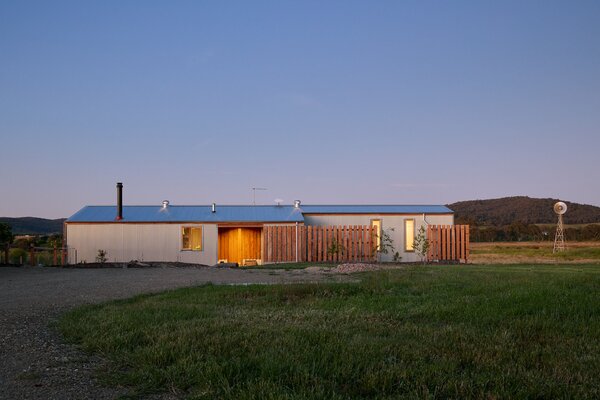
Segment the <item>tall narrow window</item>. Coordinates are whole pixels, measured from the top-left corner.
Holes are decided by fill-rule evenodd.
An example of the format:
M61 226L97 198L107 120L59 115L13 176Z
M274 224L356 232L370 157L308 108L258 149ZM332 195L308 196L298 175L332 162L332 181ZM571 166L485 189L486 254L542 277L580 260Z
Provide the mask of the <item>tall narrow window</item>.
M413 219L407 219L404 221L405 245L405 251L414 251L415 228L415 220Z
M202 227L182 227L182 250L202 251Z
M381 220L377 219L373 219L375 220L371 220L371 225L375 230L376 237L375 240L376 245L376 249L378 252L381 248L381 229L382 223L381 225Z

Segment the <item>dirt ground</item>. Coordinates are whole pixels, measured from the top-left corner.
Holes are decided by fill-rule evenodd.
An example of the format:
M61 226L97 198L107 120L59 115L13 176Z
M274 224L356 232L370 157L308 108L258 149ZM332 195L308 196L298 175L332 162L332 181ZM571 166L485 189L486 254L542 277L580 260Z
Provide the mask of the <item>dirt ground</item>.
M470 262L474 264L502 264L525 263L553 263L570 264L593 263L600 263L600 242L566 242L567 249L565 253L556 255L552 253L554 243L551 241L543 242L505 242L471 243L471 253Z
M157 292L181 287L202 285L206 283L240 285L351 280L348 275L325 273L320 270L250 270L207 267L163 267L149 268L76 268L14 267L0 267L0 399L111 399L126 395L126 388L102 386L96 379L97 373L107 364L104 360L84 354L72 345L65 343L52 325L62 313L76 306L129 297L142 293Z

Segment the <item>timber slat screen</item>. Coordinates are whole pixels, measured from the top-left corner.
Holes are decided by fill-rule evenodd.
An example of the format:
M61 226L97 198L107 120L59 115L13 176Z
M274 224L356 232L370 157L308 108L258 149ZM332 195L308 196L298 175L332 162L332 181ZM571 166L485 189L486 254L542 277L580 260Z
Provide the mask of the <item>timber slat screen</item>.
M376 230L370 226L355 225L343 226L279 226L273 225L264 227L263 234L263 262L269 263L278 262L345 262L374 261L376 256L375 248L374 250Z
M427 225L427 236L429 243L429 248L427 256L427 262L438 261L449 261L468 262L470 250L470 240L469 225Z

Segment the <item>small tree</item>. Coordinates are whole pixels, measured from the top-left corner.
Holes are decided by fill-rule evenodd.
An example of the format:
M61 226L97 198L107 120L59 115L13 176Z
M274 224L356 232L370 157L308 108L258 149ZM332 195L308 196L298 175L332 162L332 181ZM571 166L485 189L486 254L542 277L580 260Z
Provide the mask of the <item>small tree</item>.
M422 262L425 263L425 258L429 250L430 245L429 241L426 236L426 232L424 226L421 226L414 240L413 247L414 249L420 257Z
M103 264L107 261L107 253L105 250L99 249L96 258L96 262Z
M13 240L13 236L12 231L10 225L4 223L0 223L0 250L4 255L4 263L9 264L9 245Z
M394 254L394 261L399 261L400 257L398 252L395 252L394 244L390 232L394 232L394 228L389 228L389 229L381 231L381 236L379 242L379 246L377 249L377 244L375 244L375 250L378 255L378 262L381 258L381 254L387 254L391 253ZM375 235L376 239L378 236L376 233Z
M28 252L25 250L21 248L14 248L10 253L9 259L12 264L22 264L27 261L28 256Z
M34 244L34 240L30 237L23 237L18 239L14 240L14 246L21 249L26 250L27 250Z
M0 223L0 244L8 244L12 243L13 239L12 229L11 228L9 224L5 223Z
M342 243L338 242L338 240L334 238L332 242L327 249L327 254L330 255L338 255L342 252L346 250Z
M48 241L47 241L49 246L58 248L62 247L62 235L58 234L54 234L49 236Z

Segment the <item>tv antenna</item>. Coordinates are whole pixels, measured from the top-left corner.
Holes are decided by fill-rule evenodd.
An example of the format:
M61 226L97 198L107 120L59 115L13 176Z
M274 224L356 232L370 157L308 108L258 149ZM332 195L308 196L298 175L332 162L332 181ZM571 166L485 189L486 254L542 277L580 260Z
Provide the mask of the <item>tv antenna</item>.
M563 202L559 201L553 207L554 211L558 216L558 222L555 237L553 252L554 253L560 252L565 250L564 226L563 225L563 216L567 210L567 205Z
M256 192L257 190L261 191L265 191L269 189L266 188L254 187L252 188L251 188L253 192L253 205L256 205Z

